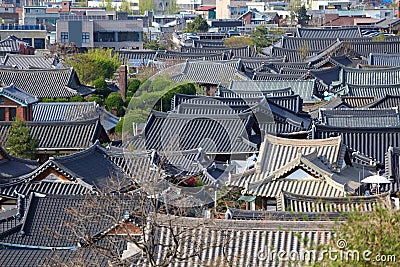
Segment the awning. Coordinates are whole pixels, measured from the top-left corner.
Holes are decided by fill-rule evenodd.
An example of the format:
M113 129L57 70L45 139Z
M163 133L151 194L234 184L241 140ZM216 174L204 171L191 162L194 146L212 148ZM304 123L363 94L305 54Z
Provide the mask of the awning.
M236 201L241 201L254 202L256 198L256 196L242 196Z

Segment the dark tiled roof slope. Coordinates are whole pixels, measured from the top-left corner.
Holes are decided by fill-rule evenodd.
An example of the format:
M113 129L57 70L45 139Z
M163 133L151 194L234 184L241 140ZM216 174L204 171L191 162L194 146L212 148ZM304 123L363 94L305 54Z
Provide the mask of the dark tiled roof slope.
M55 59L49 56L26 55L15 54L7 54L3 61L3 65L8 66L10 66L19 69L29 69L33 68L46 69L54 68L56 64Z
M94 88L80 84L78 77L74 70L72 68L58 69L31 69L27 70L13 69L8 69L4 68L0 70L0 81L5 85L10 85L12 84L21 89L38 98L50 98L69 97L80 94L81 95L87 95L93 92Z
M90 119L100 117L100 121L104 129L108 131L112 129L116 126L120 119L119 117L115 116L102 108L97 106L96 102L56 102L52 103L40 103L33 106L33 121L40 122L69 121L78 121Z
M400 66L400 53L396 54L383 53L379 53L373 52L374 53L370 53L368 59L368 63L369 65L382 66L390 66L394 67L396 66Z
M23 106L30 105L38 102L38 99L32 95L20 89L13 85L9 85L11 86L4 87L0 87L0 95L4 95L6 97L18 103Z
M90 146L98 139L105 142L109 141L109 140L98 118L96 119L73 122L27 122L26 124L30 129L30 133L33 138L39 141L38 148L41 149L72 149L81 150ZM8 139L9 130L11 126L11 122L0 122L0 142L3 147Z
M324 39L331 38L349 38L362 37L360 30L356 27L351 27L347 28L331 28L333 29L325 28L297 28L297 35L298 37L307 38Z

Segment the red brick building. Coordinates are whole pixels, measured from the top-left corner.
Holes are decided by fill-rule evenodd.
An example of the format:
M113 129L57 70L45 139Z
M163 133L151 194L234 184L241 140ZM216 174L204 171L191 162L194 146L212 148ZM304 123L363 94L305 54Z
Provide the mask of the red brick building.
M0 87L0 121L12 121L16 117L22 120L27 121L32 121L32 105L38 102L38 99L30 94L19 89L13 85L6 87Z

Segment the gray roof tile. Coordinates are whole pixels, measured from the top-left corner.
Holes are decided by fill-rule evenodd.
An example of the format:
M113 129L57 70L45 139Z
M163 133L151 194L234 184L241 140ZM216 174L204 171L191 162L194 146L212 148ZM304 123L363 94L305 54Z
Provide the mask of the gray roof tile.
M72 68L60 69L29 69L27 70L0 68L0 81L5 85L9 85L13 84L17 87L38 98L46 98L69 97L79 94L82 95L87 95L93 92L94 88L80 84L78 77L74 70Z
M49 56L28 55L12 54L7 54L4 59L3 61L3 65L8 66L15 68L22 69L27 69L36 68L47 69L54 68L56 64L55 59Z
M38 102L38 99L32 95L22 90L21 90L12 84L12 85L5 87L0 87L0 96L2 95L18 103L23 106L25 106L33 104Z

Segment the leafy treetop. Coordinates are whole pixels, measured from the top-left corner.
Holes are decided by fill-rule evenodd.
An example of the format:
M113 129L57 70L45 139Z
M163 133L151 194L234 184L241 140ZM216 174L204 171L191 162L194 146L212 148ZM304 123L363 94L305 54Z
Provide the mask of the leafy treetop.
M208 25L207 20L200 16L197 16L193 21L188 23L187 26L186 32L193 32L191 33L198 32L207 32L210 26Z
M29 132L29 127L25 124L26 123L17 117L12 123L9 131L9 135L6 144L7 151L12 155L16 157L31 159L34 159L36 149L38 146L38 141L32 138Z

